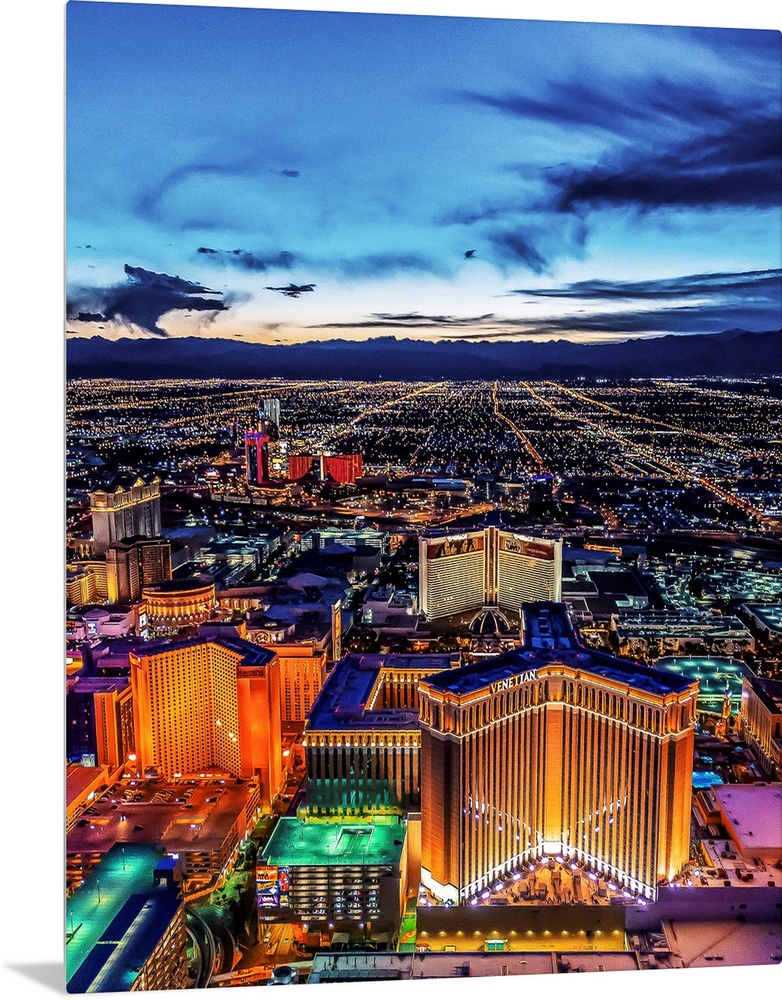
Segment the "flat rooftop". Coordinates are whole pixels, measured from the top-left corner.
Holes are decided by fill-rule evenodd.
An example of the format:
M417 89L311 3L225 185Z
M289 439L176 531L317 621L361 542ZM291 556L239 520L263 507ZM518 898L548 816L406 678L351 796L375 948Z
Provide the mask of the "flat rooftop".
M782 714L782 681L757 675L747 666L743 665L742 674L750 684L754 693L760 700L768 711L774 714Z
M782 632L782 603L752 603L748 602L744 606L760 621L771 631Z
M454 663L459 662L459 654L371 654L349 653L335 665L311 708L306 731L322 729L417 729L419 721L418 711L406 709L387 709L367 710L365 706L381 671L385 669L450 673Z
M66 903L66 972L68 993L129 991L140 968L171 922L181 904L179 889L164 884L154 885L154 870L164 854L147 844L113 848L87 876L83 884Z
M219 851L247 801L249 788L255 787L247 782L236 784L236 778L216 778L204 781L171 783L141 781L125 781L97 797L90 805L96 812L84 815L65 837L67 854L109 852L115 844L137 846L150 843L163 844L168 851L177 852L198 851ZM138 800L124 801L130 793L142 795ZM159 801L165 795L169 801ZM96 769L77 768L83 771Z
M522 604L522 612L524 649L575 649L580 645L564 603L537 602Z
M477 951L447 952L433 951L407 954L389 953L368 954L364 953L320 954L315 956L309 982L331 982L420 979L479 978L524 975L541 975L562 972L629 971L638 969L638 962L634 953L625 951L599 952L504 951L494 953Z
M742 853L750 857L762 855L765 851L782 852L782 783L713 785L709 792L716 801L724 818L726 827L730 830Z
M106 767L87 767L77 764L67 766L66 773L66 803L70 803L77 799L97 780L106 774Z
M743 662L729 657L687 656L671 656L658 659L654 662L654 668L681 675L692 680L697 680L699 685L698 698L699 709L709 708L713 710L722 703L727 689L734 708L738 708L741 696Z
M739 966L778 965L782 960L782 922L758 923L740 923L733 921L696 922L692 921L672 920L668 922L667 937L672 948L680 957L685 968L718 968L722 966Z
M345 823L284 816L280 818L262 854L265 864L287 866L398 865L401 859L406 831L406 823L397 817L376 817L371 822Z

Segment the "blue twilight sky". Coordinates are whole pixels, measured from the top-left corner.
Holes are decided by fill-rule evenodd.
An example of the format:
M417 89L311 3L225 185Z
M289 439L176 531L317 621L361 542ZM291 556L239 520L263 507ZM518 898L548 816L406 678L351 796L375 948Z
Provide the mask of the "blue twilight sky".
M779 327L782 212L780 136L781 36L777 31L616 25L78 2L67 5L67 240L68 330L81 335L164 337L194 334L281 344L334 337L499 338L562 337L578 341Z

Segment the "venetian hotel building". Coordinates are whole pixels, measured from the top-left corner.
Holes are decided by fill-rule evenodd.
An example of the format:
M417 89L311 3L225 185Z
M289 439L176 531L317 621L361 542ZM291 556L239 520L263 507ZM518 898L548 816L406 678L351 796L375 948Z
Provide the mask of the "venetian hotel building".
M524 605L524 647L421 680L419 687L421 749L422 882L439 899L463 904L501 875L546 855L560 855L610 876L628 890L654 898L659 879L672 877L690 857L691 782L697 682L582 647L562 604L542 603Z

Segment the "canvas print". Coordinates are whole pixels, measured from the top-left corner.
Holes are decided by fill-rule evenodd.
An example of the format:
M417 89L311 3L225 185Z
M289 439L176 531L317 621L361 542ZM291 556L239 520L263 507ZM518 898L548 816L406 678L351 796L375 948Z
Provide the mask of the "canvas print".
M67 7L66 976L69 993L366 982L778 964L782 959L782 445L780 35L775 31L72 1Z

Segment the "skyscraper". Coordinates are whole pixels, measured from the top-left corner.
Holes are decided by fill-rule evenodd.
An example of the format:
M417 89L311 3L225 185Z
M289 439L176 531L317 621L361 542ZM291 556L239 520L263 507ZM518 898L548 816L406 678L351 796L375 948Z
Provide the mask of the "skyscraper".
M66 746L68 759L93 758L96 765L104 765L113 771L121 766L135 747L133 723L133 706L131 686L127 678L78 676L68 679L66 687Z
M522 603L532 601L559 601L561 597L562 563L562 541L525 535L501 526L488 525L454 534L445 529L433 529L422 534L419 540L419 597L421 609L428 618L436 618L484 607L497 607L518 613Z
M106 549L107 593L109 602L130 603L139 599L142 587L170 580L172 572L171 563L171 543L165 539L128 538L123 541L114 543Z
M422 881L436 897L461 904L522 863L554 853L608 874L629 891L654 897L659 879L672 877L689 858L691 783L697 682L582 647L561 603L524 606L525 647L420 680L421 750Z
M135 536L144 536L148 538L160 538L161 532L160 481L156 476L149 484L139 477L134 480L116 479L107 490L98 490L89 494L95 555L103 555L110 545Z
M151 643L129 655L135 714L136 752L142 767L154 767L162 776L191 775L213 770L244 777L259 773L268 798L278 787L282 773L281 750L279 672L276 654L242 639L211 639L190 636L184 639Z
M325 814L365 814L369 812L398 812L418 804L420 780L419 756L418 685L429 673L440 675L459 663L459 654L369 654L349 653L334 666L310 711L303 741L306 755L308 809Z
M269 458L268 454L269 436L261 431L247 430L244 437L245 445L246 478L249 485L259 485L269 481Z
M279 398L264 398L259 412L261 420L265 418L272 422L279 429L281 414L281 407Z

